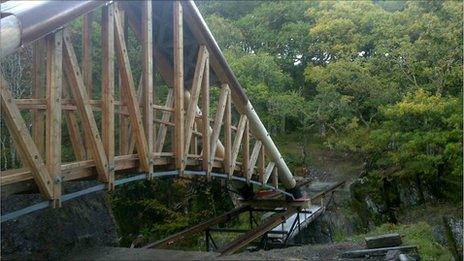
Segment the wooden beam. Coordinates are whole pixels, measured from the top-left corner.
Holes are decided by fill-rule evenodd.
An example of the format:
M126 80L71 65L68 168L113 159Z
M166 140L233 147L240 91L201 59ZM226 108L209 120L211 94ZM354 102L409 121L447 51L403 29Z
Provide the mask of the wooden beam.
M92 58L92 24L93 18L92 11L83 16L82 33L82 76L89 100L91 100L93 95L93 89L92 85L93 81L92 72L92 67L93 63ZM93 146L89 143L90 139L87 133L84 132L86 152L86 157L90 159L91 151L91 146Z
M108 181L108 163L104 148L101 140L96 122L94 118L85 87L78 65L76 55L71 42L71 38L66 28L64 34L64 61L67 78L70 82L70 86L78 109L84 130L90 140L91 148L96 165L100 180L104 181Z
M130 139L129 134L129 122L126 115L120 114L119 121L119 154L122 155L128 154L130 149L129 150L130 145L129 143ZM121 30L124 30L124 40L126 40L128 34L127 28L128 26L126 22L127 16L126 18L125 10L121 8L120 2L115 5L115 10L119 11L114 15L119 17L123 25ZM125 105L127 103L124 95L123 84L121 77L121 74L118 74L118 83L119 87L120 103Z
M262 144L260 140L257 140L255 143L250 159L250 160L247 173L247 177L251 178L254 173L255 166L258 160L258 159L261 149Z
M2 116L16 145L23 163L30 169L39 189L47 199L52 199L53 197L52 180L45 164L33 140L16 104L9 89L8 84L0 72L1 107L2 111Z
M209 82L210 80L209 75L210 71L209 64L209 59L207 59L205 65L204 73L204 77L202 83L202 91L201 89L202 95L201 103L202 115L201 129L202 135L202 165L203 169L207 174L207 180L210 181L211 179L211 175L209 166L210 156L210 137L209 132L210 128L209 117L209 107L210 103L209 90L210 89Z
M279 186L278 181L278 169L276 166L273 170L272 175L272 182L273 186L277 189L279 187L278 184Z
M45 96L45 55L45 39L40 37L33 45L33 97L36 99L43 99ZM32 109L32 136L35 143L41 155L45 155L45 132L45 126L44 113L37 109Z
M231 128L232 122L232 118L231 95L230 90L227 97L227 98L225 110L224 121L224 140L225 138L224 145L224 158L223 156L224 170L226 174L227 172L229 180L231 178L233 174L233 169L231 168L232 138L232 132Z
M271 175L272 174L275 167L275 163L273 162L269 162L265 170L262 181L261 181L264 186L268 181Z
M157 138L155 144L155 153L163 152L162 151L164 145L166 137L167 129L167 125L165 124L160 124L160 126L158 130ZM173 95L173 89L169 89L166 99L165 106L169 108L172 108L174 102ZM162 115L161 122L169 122L171 117L172 113L168 111L163 111Z
M123 92L127 102L127 106L129 113L129 117L134 135L135 135L137 152L139 154L142 171L147 172L151 171L150 170L148 145L142 122L142 119L139 105L135 89L134 82L124 37L123 26L119 15L115 13L116 35L116 47L120 73L123 84ZM119 12L116 8L114 12Z
M61 203L60 199L61 195L61 123L61 108L62 86L62 30L55 32L46 36L47 69L46 92L47 103L46 124L46 159L47 167L53 181L53 207L60 207Z
M184 76L183 45L183 10L180 1L173 1L173 52L174 74L174 102L175 110L174 117L175 115L174 123L175 121L174 134L175 162L176 167L182 175L185 166L184 157L184 99Z
M227 84L223 84L221 90L218 103L217 105L217 109L214 121L213 128L211 136L211 145L210 158L210 162L209 166L211 171L212 166L212 162L214 159L216 154L216 150L221 130L221 127L227 101L230 90Z
M258 158L258 171L259 181L264 184L263 181L264 181L265 169L265 148L263 144L260 149L260 152Z
M199 48L197 61L195 71L190 94L190 101L188 105L188 108L186 112L186 122L185 126L186 130L185 135L185 147L184 152L186 157L189 151L195 118L197 112L197 108L198 102L201 86L203 79L206 60L208 57L206 46L203 45Z
M199 132L198 131L198 125L195 120L194 122L193 133L191 134L195 134L193 138L193 146L192 150L191 150L193 154L197 155L199 154L198 141L198 136L202 134Z
M237 159L239 153L242 140L245 129L247 117L243 113L240 117L239 122L237 126L237 129L234 141L232 148L231 163L231 168L232 172L234 170L236 165Z
M108 189L114 189L114 168L115 170L114 161L115 153L114 136L115 126L114 113L114 80L115 76L114 63L115 59L114 42L114 4L110 4L102 8L102 61L102 130L102 141L108 160Z
M129 154L133 154L136 142L136 141L133 136L132 126L130 124L128 127L128 133L129 137L128 138L129 144L128 151L125 153ZM144 93L144 89L143 85L144 83L143 78L143 74L142 74L139 80L139 82L137 90L137 100L139 104L141 104L145 101L142 100L142 97ZM127 116L128 115L130 114L127 111L127 106L124 106Z
M148 151L151 156L154 151L153 147L154 145L154 131L153 120L154 116L153 105L154 94L153 77L153 35L152 18L153 20L152 11L152 1L144 1L144 5L142 9L142 26L141 30L142 34L143 64L143 73L142 71L143 79L143 104L144 126L147 142ZM153 173L153 161L150 156L149 169Z
M89 99L92 99L92 64L93 66L92 59L92 25L93 17L92 12L88 12L90 13L85 14L83 18L82 33L82 74L85 86L86 86Z
M242 174L245 176L248 183L250 182L251 178L248 174L248 170L250 165L249 158L249 151L250 139L249 124L248 119L244 120L246 121L244 133L244 140L242 146L243 146L242 151L243 151L242 160L242 165L243 163L242 170Z
M393 247L400 246L402 243L401 235L397 233L389 233L391 234L386 234L369 237L365 237L365 243L367 248L371 249L389 247Z

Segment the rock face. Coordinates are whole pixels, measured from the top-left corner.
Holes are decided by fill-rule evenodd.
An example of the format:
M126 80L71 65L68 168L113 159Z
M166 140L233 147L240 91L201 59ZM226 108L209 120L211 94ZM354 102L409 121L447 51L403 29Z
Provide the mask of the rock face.
M28 214L1 224L1 253L3 258L10 259L58 259L77 249L93 246L116 246L118 241L117 234L117 227L109 205L106 198L106 192L102 191L86 195L63 203L62 207L58 209L49 208ZM39 194L24 194L20 195L12 195L2 201L2 213L4 214L27 206L42 201ZM77 182L70 185L65 189L70 190L82 189L89 186L90 182Z
M361 229L362 224L357 215L347 212L346 207L349 203L349 191L343 190L338 190L333 196L331 202L327 208L325 213L318 218L302 231L302 243L307 244L322 244L331 243L337 240L337 237L346 235L350 235L354 234ZM297 235L294 240L298 239Z
M445 216L443 219L448 234L449 242L451 248L453 253L455 256L456 260L462 260L463 258L462 254L463 252L463 228L464 224L463 219L458 218L449 216Z

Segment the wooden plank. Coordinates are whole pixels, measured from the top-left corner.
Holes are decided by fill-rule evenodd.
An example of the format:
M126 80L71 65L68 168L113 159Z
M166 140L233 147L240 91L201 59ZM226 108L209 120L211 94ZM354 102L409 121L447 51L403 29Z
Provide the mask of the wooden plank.
M247 117L244 114L240 116L239 122L237 126L237 129L232 149L231 162L231 168L232 172L234 170L236 165L237 159L239 153L242 140L245 129Z
M249 160L249 149L250 141L249 124L248 119L244 120L246 121L244 133L244 140L242 146L243 146L242 151L243 151L242 162L243 166L242 167L242 174L247 177L246 178L247 182L249 183L251 179L251 176L248 175L248 170L250 165Z
M162 152L162 150L164 146L165 141L167 132L167 125L165 124L161 124L158 130L157 138L155 142L155 153L158 152ZM174 102L173 93L173 89L169 89L166 99L165 106L166 107L172 108ZM167 111L163 111L162 115L161 122L169 122L171 117L172 113Z
M273 172L275 167L275 163L273 162L269 162L265 170L262 181L261 181L264 186L268 181L271 176L271 175Z
M174 74L174 105L175 109L174 118L175 125L174 130L174 146L176 167L183 175L184 165L184 117L184 76L183 45L183 10L180 1L173 1L173 52Z
M210 169L208 170L211 170L212 166L211 164L214 159L216 154L216 150L219 138L222 123L226 105L229 93L229 88L227 84L223 84L221 90L217 106L218 106L217 109L213 125L213 128L211 136L211 141L210 162Z
M233 169L231 167L231 160L232 154L231 156L232 146L232 134L231 129L232 121L231 116L232 118L231 96L230 91L229 91L227 96L226 107L225 105L224 126L224 158L223 162L224 164L224 172L228 174L228 178L230 179L231 178L233 173Z
M114 82L115 74L114 63L115 59L114 42L114 4L110 4L102 8L102 89L102 140L108 161L108 189L114 189L114 174L115 140L114 133L115 129L114 110Z
M96 163L96 167L99 175L99 179L106 182L108 179L108 163L104 148L102 143L94 116L91 108L89 104L89 101L83 80L79 69L75 52L71 42L71 38L66 28L64 34L64 61L67 78L70 82L70 86L78 109L84 130L88 135L93 157Z
M142 60L143 64L143 70L142 74L143 80L143 104L144 126L147 142L148 151L150 156L154 152L153 145L154 147L154 131L153 120L154 116L153 105L154 101L153 70L153 47L152 6L152 1L144 1L144 5L142 9L142 26L141 30L142 34L142 42L143 56ZM153 172L153 162L150 157L149 168L150 172Z
M376 248L390 247L399 246L402 244L402 240L400 234L396 233L390 233L392 234L387 234L369 237L366 237L365 240L367 248L371 249Z
M45 95L45 52L45 39L40 37L33 45L33 97L36 99L43 99ZM45 155L45 138L45 126L44 113L37 109L32 109L32 136L35 143L41 155Z
M253 150L251 155L247 173L247 178L251 179L252 175L254 174L254 170L260 153L262 144L260 140L257 140L254 145Z
M8 84L0 72L1 107L2 111L2 116L16 145L23 163L30 169L38 187L45 197L49 199L53 198L52 180L50 176L47 168L37 148L21 115L19 110L15 104L11 93Z
M197 61L195 71L190 94L190 101L188 105L188 108L186 112L186 122L185 126L186 130L185 135L185 147L184 152L186 156L190 148L191 140L195 118L197 112L197 108L198 102L201 86L203 79L206 60L208 57L206 46L203 45L199 48Z
M123 26L120 17L117 13L117 9L115 9L115 17L116 31L115 29L116 38L115 36L117 55L121 77L123 84L123 95L125 95L131 126L136 139L136 143L137 153L139 154L142 172L150 172L149 155L148 146L142 122L142 119L139 105L135 89L133 77L126 46L124 36Z
M364 249L347 251L343 253L342 253L341 257L344 258L363 258L368 256L371 257L379 256L383 256L389 251L394 250L398 250L402 252L403 253L418 253L418 251L417 246L399 246L395 247L380 248L372 249Z
M50 34L46 36L47 70L46 91L47 102L46 123L46 159L47 167L53 181L53 207L60 207L61 203L60 199L61 195L61 129L61 108L62 86L62 31L60 30L55 33Z
M202 117L201 127L202 137L202 166L203 170L207 172L207 180L210 181L211 179L211 175L209 166L210 162L209 157L210 159L210 134L209 111L210 99L209 95L210 84L209 86L210 78L209 79L210 72L209 63L209 59L207 59L205 65L204 73L204 77L202 83L202 91L201 89L202 95L201 101Z

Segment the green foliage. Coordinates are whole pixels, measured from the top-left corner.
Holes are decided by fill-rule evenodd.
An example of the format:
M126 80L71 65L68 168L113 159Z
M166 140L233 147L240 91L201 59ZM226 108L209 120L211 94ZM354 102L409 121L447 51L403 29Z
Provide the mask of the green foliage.
M121 245L125 246L129 246L134 239L139 235L155 240L165 237L181 230L187 227L198 223L229 210L233 207L229 197L225 190L221 188L220 184L216 181L211 184L205 183L204 180L193 180L191 181L179 179L175 180L168 179L135 183L118 189L111 193L110 199L114 214L118 223L119 231L122 238ZM190 246L194 246L195 242L191 242Z
M201 7L228 60L263 121L273 133L284 133L294 129L301 143L307 143L306 133L319 134L330 147L356 153L364 157L366 162L365 192L381 202L390 191L381 189L386 182L420 181L435 197L460 201L462 193L462 23L462 3L456 2L373 1L343 2L246 2L202 2ZM291 164L296 167L304 162L296 156L289 159Z

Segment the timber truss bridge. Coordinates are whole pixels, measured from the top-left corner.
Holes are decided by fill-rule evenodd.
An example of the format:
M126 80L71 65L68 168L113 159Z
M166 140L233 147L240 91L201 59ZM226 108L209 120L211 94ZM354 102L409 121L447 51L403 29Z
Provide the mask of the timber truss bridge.
M0 180L3 196L28 191L39 191L44 201L1 215L2 222L18 218L31 212L50 207L59 208L63 202L100 190L112 190L117 186L134 181L169 176L175 177L204 176L207 182L213 179L223 179L234 184L248 201L229 213L190 228L163 241L152 243L145 247L154 247L168 244L188 234L206 231L208 246L214 226L246 211L275 211L269 219L247 231L235 241L217 251L229 255L262 235L289 235L293 233L297 219L309 220L325 209L319 199L339 186L332 187L313 199L300 199L302 194L292 174L228 64L195 4L190 1L8 1L0 5L0 57L3 61L29 49L32 53L32 64L27 72L29 96L20 95L11 88L11 79L18 76L6 74L6 68L1 68L0 74L2 127L2 135L8 135L20 157L21 165L1 170ZM99 181L98 185L66 194L66 184L83 179ZM271 196L252 198L253 188L275 191ZM289 219L295 220L289 228L275 229ZM132 48L129 39L136 39L139 48ZM63 156L65 149L72 152L71 156ZM93 35L100 33L97 43Z

